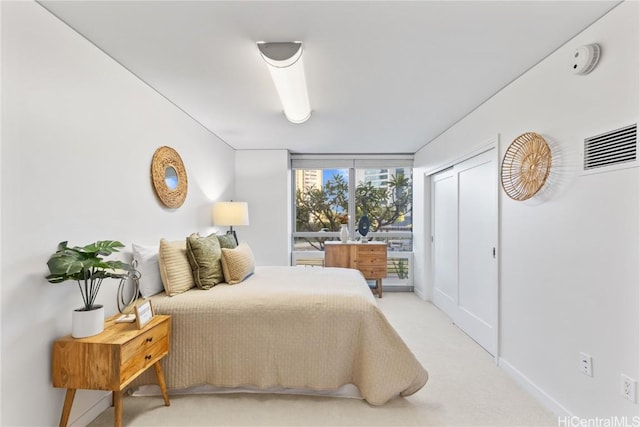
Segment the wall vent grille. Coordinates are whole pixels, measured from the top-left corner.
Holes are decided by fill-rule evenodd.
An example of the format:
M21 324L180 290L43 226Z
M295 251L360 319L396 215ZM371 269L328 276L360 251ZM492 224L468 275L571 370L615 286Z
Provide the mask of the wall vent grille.
M594 171L616 169L624 167L631 167L637 165L637 123L629 126L584 139L584 171Z

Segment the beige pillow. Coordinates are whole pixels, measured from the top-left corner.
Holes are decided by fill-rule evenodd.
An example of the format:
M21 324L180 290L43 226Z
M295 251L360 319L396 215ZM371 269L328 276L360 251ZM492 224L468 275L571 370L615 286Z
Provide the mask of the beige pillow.
M241 282L254 272L255 266L253 253L248 245L244 242L242 242L234 249L222 248L222 257L221 259L225 281L229 284L236 284Z
M188 260L186 248L186 240L178 241L168 241L162 238L160 241L158 257L161 277L165 291L168 296L173 296L186 291L195 286L192 271Z

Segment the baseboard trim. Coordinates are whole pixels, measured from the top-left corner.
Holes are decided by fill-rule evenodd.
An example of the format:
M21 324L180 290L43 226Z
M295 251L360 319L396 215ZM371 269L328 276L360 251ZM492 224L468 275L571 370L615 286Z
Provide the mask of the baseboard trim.
M68 424L71 427L84 427L94 420L103 412L111 406L112 400L112 393L107 393L104 397L100 398L95 404L83 413L77 418Z
M558 417L573 417L574 415L565 407L526 376L503 358L498 358L498 366L504 371L544 406L551 411Z
M421 289L414 287L413 291L421 300L426 301L427 301L426 295Z
M383 286L383 293L386 292L411 292L415 291L413 286L399 285L391 285L389 286Z

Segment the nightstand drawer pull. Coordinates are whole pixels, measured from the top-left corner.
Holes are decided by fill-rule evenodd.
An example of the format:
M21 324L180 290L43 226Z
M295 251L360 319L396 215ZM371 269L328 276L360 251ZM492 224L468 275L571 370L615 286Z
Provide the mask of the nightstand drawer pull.
M152 357L152 355L146 355L145 358L145 360L150 360Z
M153 338L154 337L149 337L145 339L147 340L146 341L147 343L152 342Z

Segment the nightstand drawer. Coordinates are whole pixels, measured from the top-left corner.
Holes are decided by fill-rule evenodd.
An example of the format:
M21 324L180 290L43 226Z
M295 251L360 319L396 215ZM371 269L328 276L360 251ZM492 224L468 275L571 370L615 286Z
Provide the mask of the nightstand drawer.
M125 386L137 376L136 373L143 371L156 362L162 357L168 353L168 338L166 335L160 338L153 344L146 346L139 347L137 352L132 355L129 359L123 361L121 366L120 375L121 387Z
M125 364L129 359L145 352L145 351L163 338L168 336L169 330L169 322L163 322L158 325L148 330L126 343L121 348L121 356L122 364Z

